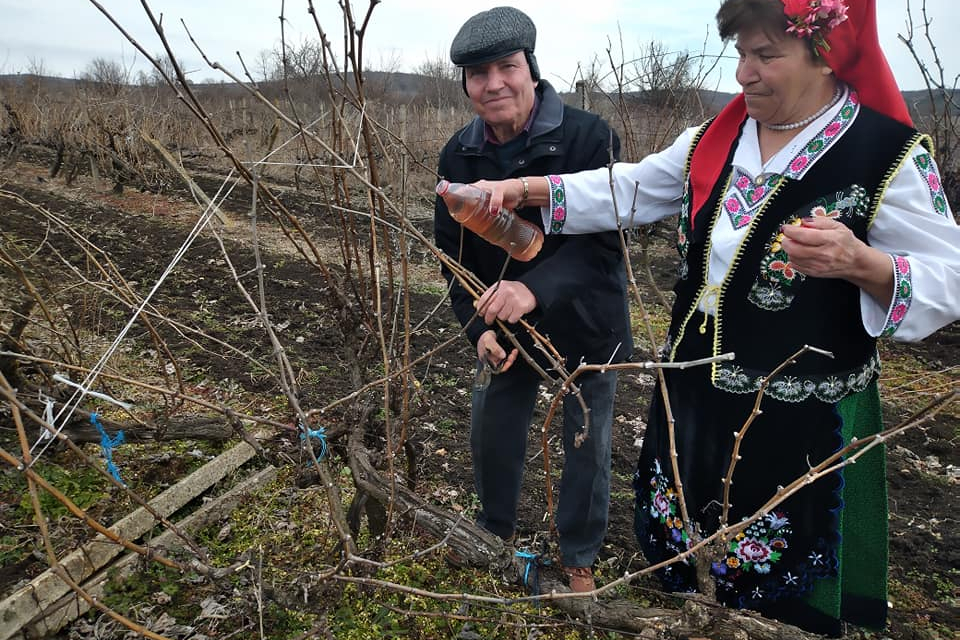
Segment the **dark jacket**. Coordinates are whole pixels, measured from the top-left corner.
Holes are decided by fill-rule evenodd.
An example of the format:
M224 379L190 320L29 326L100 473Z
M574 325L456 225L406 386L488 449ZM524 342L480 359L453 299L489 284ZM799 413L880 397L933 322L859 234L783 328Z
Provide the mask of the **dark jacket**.
M537 309L526 317L567 359L568 367L574 367L582 360L591 363L626 360L633 349L626 294L626 277L618 234L614 232L585 235L547 235L540 253L530 262L511 261L503 278L522 282L537 298ZM612 140L614 156L619 157L619 140L600 117L563 104L556 91L543 79L537 88L541 105L527 135L526 144L512 160L508 169L497 158L492 145L484 141L484 122L477 117L452 137L441 152L438 173L448 181L468 183L479 180L569 173L608 165ZM508 254L464 228L462 256L460 252L461 226L451 218L443 200L437 197L435 207L435 237L437 246L477 275L487 286L496 282ZM461 324L466 325L474 314L473 298L455 281L450 293L452 306ZM478 317L465 330L473 345L489 327ZM529 354L544 362L525 331L514 332ZM522 217L543 228L539 208L530 207L519 210ZM452 275L444 266L443 273L449 283ZM501 343L509 351L510 343L501 337Z

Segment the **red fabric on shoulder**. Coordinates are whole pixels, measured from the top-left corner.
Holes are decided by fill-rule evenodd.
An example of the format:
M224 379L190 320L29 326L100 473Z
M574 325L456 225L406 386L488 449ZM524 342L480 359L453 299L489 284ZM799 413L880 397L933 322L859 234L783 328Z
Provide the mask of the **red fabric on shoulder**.
M730 150L740 131L741 125L746 117L745 99L742 93L731 100L710 124L698 143L691 159L690 174L692 193L690 215L690 226L694 228L697 214L708 198L725 167Z

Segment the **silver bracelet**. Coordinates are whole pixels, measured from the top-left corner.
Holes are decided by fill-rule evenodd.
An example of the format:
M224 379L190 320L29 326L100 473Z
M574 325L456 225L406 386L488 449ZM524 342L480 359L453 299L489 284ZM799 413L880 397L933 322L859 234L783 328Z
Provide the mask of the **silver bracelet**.
M526 177L520 177L523 189L521 197L515 206L515 209L519 209L523 207L528 198L529 194L529 185L528 181Z

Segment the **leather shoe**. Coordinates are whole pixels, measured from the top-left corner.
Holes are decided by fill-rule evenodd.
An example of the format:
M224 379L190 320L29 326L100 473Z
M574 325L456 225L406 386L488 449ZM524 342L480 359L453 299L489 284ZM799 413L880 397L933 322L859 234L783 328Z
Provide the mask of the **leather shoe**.
M579 593L584 593L594 591L596 586L591 567L563 567L563 572L567 575L570 589L574 592Z

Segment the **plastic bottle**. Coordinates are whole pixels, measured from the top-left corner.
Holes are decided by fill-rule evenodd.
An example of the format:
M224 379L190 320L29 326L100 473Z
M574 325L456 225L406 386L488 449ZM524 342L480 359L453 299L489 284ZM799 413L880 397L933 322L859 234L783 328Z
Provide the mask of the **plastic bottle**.
M543 233L540 228L517 215L513 211L501 208L497 214L489 213L489 204L491 193L469 184L457 183L441 180L436 187L437 194L442 197L452 218L489 242L504 249L514 260L529 261L540 251L543 241Z

